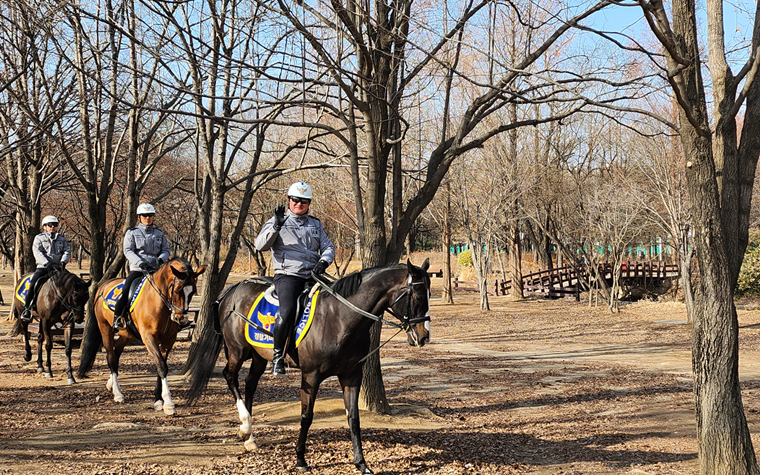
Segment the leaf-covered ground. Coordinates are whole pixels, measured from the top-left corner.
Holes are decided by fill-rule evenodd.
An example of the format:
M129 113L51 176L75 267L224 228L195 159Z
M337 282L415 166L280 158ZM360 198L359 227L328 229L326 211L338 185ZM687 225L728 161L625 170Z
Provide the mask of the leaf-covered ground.
M456 305L433 304L432 342L423 348L411 348L399 336L381 350L387 394L395 415L362 414L364 453L369 465L377 474L620 474L685 474L697 472L696 447L690 369L690 325L677 323L686 318L683 305L676 303L638 303L624 306L619 315L568 300L533 300L510 302L503 297L491 299L492 311L481 312L473 295L458 295ZM127 401L117 405L105 388L107 369L103 353L88 378L68 387L63 374L63 348L55 345L52 381L36 374L36 362L23 362L21 341L4 337L0 343L0 473L101 474L294 474L295 444L298 433L298 370L293 370L284 378L263 377L254 403L255 435L261 450L247 454L237 436L237 413L223 380L218 375L195 406L184 406L187 384L179 374L190 343L181 341L170 357L171 385L178 412L174 418L152 411L152 396L155 374L144 347L129 346L122 358L120 379ZM353 474L352 451L337 380L326 380L317 403L317 417L309 434L307 458L314 474ZM757 363L760 313L744 309L740 313L741 374L745 408L753 435L760 431L760 367ZM6 333L10 324L1 322L0 333Z

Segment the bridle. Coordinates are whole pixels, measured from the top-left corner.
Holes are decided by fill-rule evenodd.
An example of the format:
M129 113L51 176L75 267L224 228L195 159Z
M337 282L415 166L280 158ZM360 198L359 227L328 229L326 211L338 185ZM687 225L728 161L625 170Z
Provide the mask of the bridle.
M62 295L55 280L63 272L59 272L49 278L49 282L58 300L67 311L66 318L61 320L65 323L75 322L76 313L79 309L67 303L67 300L75 294L77 289L77 282L74 282L74 288L65 296ZM79 313L84 313L83 307Z
M171 320L178 324L187 319L188 311L187 309L176 306L173 302L172 293L179 295L179 291L174 290L179 279L174 275L168 290L168 296L165 296L161 290L157 286L153 277L153 275L146 271L143 271L147 277L148 282L156 292L166 308L170 309L171 315ZM191 273L186 270L188 277L182 283L184 288L189 279Z
M380 316L375 315L357 307L345 298L334 291L328 282L312 272L312 278L323 287L323 290L335 298L350 309L359 314L374 321L380 322L398 329L407 332L411 331L411 325L431 320L428 314L422 317L411 318L412 308L412 295L413 287L419 285L426 285L425 281L414 282L412 274L409 274L408 282L406 288L385 310L401 322L400 324L395 322L384 319ZM408 294L409 297L404 315L400 316L393 312L392 307Z

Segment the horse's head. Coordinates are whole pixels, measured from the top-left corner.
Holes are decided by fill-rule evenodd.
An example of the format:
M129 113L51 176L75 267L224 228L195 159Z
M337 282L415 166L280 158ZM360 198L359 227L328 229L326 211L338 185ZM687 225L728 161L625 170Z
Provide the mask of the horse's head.
M65 321L73 321L77 323L83 323L85 316L85 306L89 299L89 284L74 274L68 271L61 266L54 269L51 273L51 279L54 285L53 290L53 294L60 302L64 310L64 316L61 318Z
M193 296L197 290L196 285L198 276L206 270L206 265L202 266L194 272L189 262L184 259L175 257L162 266L153 276L157 281L160 288L167 288L169 294L167 303L170 307L172 312L172 320L180 324L187 321L188 308Z
M401 291L392 304L392 309L395 314L401 316L401 320L405 327L408 343L412 346L424 346L430 339L430 316L429 312L430 290L430 279L427 273L430 261L426 259L420 268L407 261L408 273L404 283L400 285Z

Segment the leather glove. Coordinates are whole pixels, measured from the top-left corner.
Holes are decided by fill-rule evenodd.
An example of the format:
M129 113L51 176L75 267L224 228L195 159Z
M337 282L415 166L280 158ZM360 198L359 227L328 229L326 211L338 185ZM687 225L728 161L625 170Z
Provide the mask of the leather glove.
M274 215L274 225L275 229L279 231L284 224L287 218L285 215L285 205L280 205L275 208Z
M161 267L164 263L163 259L159 258L157 260L157 267Z
M313 273L316 275L320 275L324 273L329 265L326 261L322 260L320 260L315 266L313 269Z
M144 271L150 271L151 267L148 263L143 261L139 264L139 268Z

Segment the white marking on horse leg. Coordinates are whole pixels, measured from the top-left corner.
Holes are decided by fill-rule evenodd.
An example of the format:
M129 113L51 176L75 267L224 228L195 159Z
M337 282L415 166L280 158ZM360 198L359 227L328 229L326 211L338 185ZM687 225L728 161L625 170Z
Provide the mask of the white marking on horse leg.
M117 375L116 373L111 373L111 376L106 385L107 389L112 390L115 402L120 403L124 402L124 396L120 388Z
M252 434L252 420L251 415L246 408L243 399L237 399L236 405L241 423L238 434L240 438L245 438Z
M160 412L163 411L163 401L159 400L158 400L154 402L154 409L156 412Z
M174 404L171 398L170 390L169 390L167 377L161 379L162 388L163 410L166 415L175 415L176 413Z

